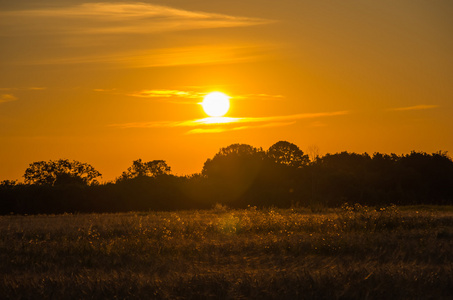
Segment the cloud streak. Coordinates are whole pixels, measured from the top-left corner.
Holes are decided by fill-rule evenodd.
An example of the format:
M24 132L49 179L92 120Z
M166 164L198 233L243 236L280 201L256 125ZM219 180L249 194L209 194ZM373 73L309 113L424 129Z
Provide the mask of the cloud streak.
M253 61L267 56L273 48L264 44L227 43L221 39L208 41L195 38L189 47L186 38L179 37L161 42L158 35L172 32L207 29L247 27L272 23L272 20L186 10L140 2L122 3L86 3L77 5L21 10L0 11L0 37L12 37L13 44L19 41L28 44L37 39L43 41L32 55L22 57L14 56L4 62L15 65L65 65L94 64L107 65L119 68L141 68L207 64L234 63ZM184 46L179 46L182 40Z
M440 107L437 105L418 105L414 106L402 107L396 108L392 108L388 110L395 111L408 111L419 110L423 110L436 108Z
M53 34L90 35L121 34L143 34L200 29L251 26L271 23L271 20L232 16L212 13L191 11L140 2L122 3L88 3L72 6L27 10L4 11L0 13L0 26L6 29L3 34L25 34L29 33L46 35Z
M166 98L171 97L197 98L204 97L207 93L203 92L188 91L178 90L142 90L142 91L129 94L129 96L149 98L162 97ZM236 99L241 99L260 98L267 99L284 98L283 95L259 94L248 94L244 95L233 96Z
M206 93L197 92L193 91L171 90L142 90L142 91L129 94L127 95L129 96L145 98L187 98L191 99L200 98L206 95Z
M297 120L308 119L313 119L325 117L342 116L350 113L347 111L337 111L335 112L307 113L303 114L297 114L282 116L258 117L246 117L242 118L224 117L214 117L185 121L179 121L173 122L169 121L149 122L141 122L117 124L113 124L109 126L126 129L131 128L164 128L187 127L198 127L188 131L187 134L202 133L210 133L230 131L241 130L256 128L274 127L285 126L295 124Z
M45 58L34 60L30 60L14 63L20 65L24 64L41 65L56 65L101 64L112 64L119 67L136 68L164 67L190 65L236 63L257 60L266 55L266 52L262 49L267 46L229 45L210 45L208 46L176 47L172 48L154 49L143 51L129 51L106 54L75 56Z
M282 95L272 94L266 94L260 93L262 94L251 94L241 95L234 98L243 99L248 99L252 98L261 99L281 99L286 98Z
M296 123L296 121L291 121L293 122L277 122L265 124L256 125L250 126L251 125L246 126L242 126L227 128L228 127L221 128L223 127L207 128L199 128L193 129L188 131L187 134L211 133L217 133L229 131L236 131L250 129L277 127L286 126L291 125Z
M45 90L48 88L44 87L19 87L21 88L15 87L10 87L8 88L0 88L0 91L5 91L22 90L29 90L36 91Z
M194 99L198 99L202 98L208 94L208 92L199 92L192 90L190 90L162 89L164 90L144 90L127 93L127 92L121 93L127 96L143 98L179 98ZM282 95L260 94L247 94L245 95L236 95L233 97L235 100L250 99L281 99L285 97ZM119 93L114 89L94 89L94 91L99 92L112 92ZM203 87L204 90L212 90L212 87ZM196 87L199 89L201 87Z
M12 94L1 94L0 97L0 103L10 102L13 101L17 101L15 100L19 99Z
M125 95L133 97L146 98L157 99L160 101L164 101L169 103L186 104L192 104L199 103L200 99L204 97L207 93L196 92L194 91L170 90L141 90L143 91L127 94Z

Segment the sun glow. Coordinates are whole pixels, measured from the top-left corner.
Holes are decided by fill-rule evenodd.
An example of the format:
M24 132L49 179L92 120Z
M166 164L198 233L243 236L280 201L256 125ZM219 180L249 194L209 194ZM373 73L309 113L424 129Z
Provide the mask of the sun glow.
M230 106L229 97L223 93L219 92L214 92L207 94L204 98L203 102L201 104L206 114L212 117L221 117L227 113L229 109Z

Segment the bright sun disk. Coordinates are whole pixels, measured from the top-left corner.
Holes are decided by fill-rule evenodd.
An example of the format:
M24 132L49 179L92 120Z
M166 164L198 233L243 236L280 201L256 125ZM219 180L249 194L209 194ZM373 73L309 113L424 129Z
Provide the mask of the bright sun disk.
M201 104L206 114L212 117L220 117L224 115L228 112L230 106L229 97L223 93L219 92L214 92L207 94L204 98L203 102Z

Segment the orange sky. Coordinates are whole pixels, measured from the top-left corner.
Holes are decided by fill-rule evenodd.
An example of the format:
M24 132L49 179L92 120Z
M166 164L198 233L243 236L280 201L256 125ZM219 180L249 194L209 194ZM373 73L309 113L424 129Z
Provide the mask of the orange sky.
M266 149L279 140L291 141L305 151L315 144L322 154L344 151L357 152L408 153L412 151L453 151L453 17L453 2L449 0L423 1L403 0L357 1L254 1L184 1L180 0L129 2L120 1L28 0L14 1L0 0L0 180L20 178L30 162L64 158L90 163L104 175L102 180L112 180L139 158L146 160L165 159L176 175L199 173L205 160L212 157L220 148L235 143L245 143ZM207 117L200 104L205 93L219 90L230 96L231 108L226 116L235 122L211 125L198 121Z

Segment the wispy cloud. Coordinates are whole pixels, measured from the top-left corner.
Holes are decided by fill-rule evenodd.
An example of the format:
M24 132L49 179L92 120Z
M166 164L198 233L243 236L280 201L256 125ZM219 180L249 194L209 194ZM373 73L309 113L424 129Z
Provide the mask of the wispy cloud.
M311 119L323 117L327 117L345 115L350 113L347 111L337 111L335 112L328 112L314 113L292 114L294 115L280 116L263 117L255 118L240 118L241 122L247 123L268 122L283 121L287 121L305 119Z
M190 99L196 98L200 98L206 95L206 93L197 92L193 91L171 90L141 90L143 91L128 94L129 96L147 98L192 98Z
M161 43L157 35L172 32L205 29L230 28L261 25L275 22L270 20L179 9L170 7L139 2L123 3L105 3L87 3L76 5L51 7L23 10L0 11L0 36L26 40L30 37L43 39L39 49L30 55L21 57L14 56L4 62L16 65L60 65L93 64L109 65L118 68L141 68L207 64L232 63L255 61L268 56L273 47L264 44L224 42L220 37L210 40L193 39L188 43L186 38L178 37Z
M215 117L185 121L167 122L141 122L117 124L113 124L110 126L121 128L161 128L184 127L199 127L186 132L190 134L197 133L205 133L220 132L236 130L241 130L253 128L273 127L282 126L287 126L296 123L297 120L308 119L312 119L345 115L350 113L347 111L337 111L335 112L309 113L301 114L297 114L282 116L258 117L246 117L242 118L224 117Z
M54 57L31 60L26 60L22 62L16 62L15 64L50 65L101 64L113 64L114 66L130 68L142 68L208 64L216 64L235 63L259 60L266 55L266 46L232 45L211 45L207 46L199 45L201 46L181 47L158 49L154 49L137 51L137 50L123 52L76 56Z
M100 92L112 94L116 94L128 96L133 97L143 98L156 99L160 101L164 101L169 103L188 104L199 104L201 99L208 93L204 92L197 92L197 91L169 89L155 90L143 90L139 91L131 92L120 91L116 89L94 89L95 92Z
M250 94L240 95L234 98L245 99L255 98L264 99L282 99L285 97L282 95L270 94L266 94L260 93L262 94Z
M153 128L188 127L204 126L209 125L230 124L240 122L241 118L219 117L211 117L209 118L200 119L185 121L166 121L144 122L137 122L118 124L113 124L109 126L123 128Z
M191 88L186 90L174 89L147 89L139 91L129 92L122 92L122 93L115 89L101 89L103 88L94 89L94 91L99 92L103 92L121 94L133 97L146 98L176 98L197 99L201 99L209 93L196 91L193 89L212 90L216 90L209 87L188 87ZM263 94L246 94L244 95L234 95L234 100L251 99L281 99L285 97L281 95Z
M48 89L45 87L29 87L26 89L31 90L38 91L39 89L39 91Z
M48 88L44 87L9 87L7 88L0 88L0 91L6 91L23 90L34 90L32 91L41 90L45 90Z
M115 94L117 90L115 89L109 89L97 88L92 90L96 92L101 92L114 93L115 91Z
M94 35L117 34L146 34L160 32L177 31L198 29L251 26L269 23L273 21L263 19L233 16L211 13L183 10L170 7L139 2L123 3L86 3L78 5L39 9L6 11L0 12L0 26L7 29L4 34L12 34L32 32L36 34L72 34Z
M323 127L327 126L327 124L323 122L317 121L315 121L311 123L310 122L309 127Z
M17 100L18 98L12 94L1 94L0 97L0 103L8 102Z
M293 122L278 122L263 124L250 126L250 125L245 126L231 127L230 128L226 127L204 128L199 128L193 129L188 131L187 134L209 133L216 133L230 131L236 131L250 129L277 127L286 126L291 125L296 123L296 121L291 121Z
M396 108L392 108L388 110L395 111L404 111L419 110L423 110L436 108L440 107L437 105L418 105L414 106L402 107Z
M186 104L195 104L199 103L200 99L204 97L208 93L204 93L193 91L171 90L141 90L143 91L127 94L125 95L129 96L143 98L149 98L158 99L169 103Z
M0 94L0 103L2 103L14 101L18 100L19 98L12 93L27 91L40 91L48 89L45 87L2 87L4 88L0 88L0 91L6 92L2 94Z

